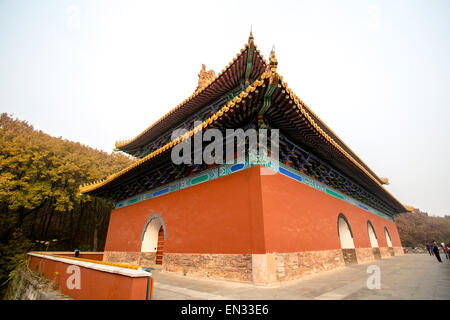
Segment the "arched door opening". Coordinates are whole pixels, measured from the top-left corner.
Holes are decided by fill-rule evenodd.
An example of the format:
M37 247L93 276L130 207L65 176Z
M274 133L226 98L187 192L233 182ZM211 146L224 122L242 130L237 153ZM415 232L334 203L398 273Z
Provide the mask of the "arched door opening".
M390 235L386 227L385 226L384 230L387 243L389 252L391 256L392 256L396 255L394 253L394 249L393 249Z
M156 255L156 264L162 264L163 257L164 241L164 231L162 226L161 226L158 233L158 239Z
M379 247L376 234L372 225L370 221L368 221L367 226L370 243L372 248L377 248Z
M342 249L353 249L355 248L353 239L353 235L352 233L349 225L346 218L341 214L338 219L338 233L340 240Z
M388 231L386 227L385 228L385 235L388 246L388 247L392 247L392 244L390 236Z
M345 264L356 264L357 260L355 248L353 239L353 235L349 224L346 218L343 214L339 214L338 219L338 235L340 239L341 246L344 258Z
M166 232L165 225L164 221L160 215L154 213L147 221L144 228L141 238L142 243L141 248L141 252L149 253L153 253L154 260L156 264L162 264L163 257L164 243L166 236Z
M374 228L371 222L369 221L367 221L367 227L369 238L373 253L375 259L381 259L381 255L377 238Z

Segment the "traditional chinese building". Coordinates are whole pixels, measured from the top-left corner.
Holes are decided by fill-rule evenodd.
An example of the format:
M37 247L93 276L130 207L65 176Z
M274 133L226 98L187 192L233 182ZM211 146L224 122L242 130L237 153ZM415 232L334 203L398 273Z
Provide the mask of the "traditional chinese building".
M273 51L266 62L250 36L248 42L222 72L217 75L203 66L199 76L198 86L192 95L133 139L116 143L117 149L140 159L133 165L102 180L80 187L80 193L113 199L116 207L111 214L104 256L104 261L121 262L143 265L162 264L163 270L186 274L259 283L266 283L297 278L307 274L367 261L404 254L394 219L395 215L408 210L382 186L388 181L379 177L325 124L292 91L277 71L277 60ZM279 128L279 167L273 168L267 158L259 158L257 164L246 160L242 163L209 165L205 164L174 164L171 160L171 149L210 127L222 130L229 128ZM186 134L173 138L172 131L182 128L189 130ZM274 170L273 174L264 174L264 170ZM194 127L194 121L202 122Z

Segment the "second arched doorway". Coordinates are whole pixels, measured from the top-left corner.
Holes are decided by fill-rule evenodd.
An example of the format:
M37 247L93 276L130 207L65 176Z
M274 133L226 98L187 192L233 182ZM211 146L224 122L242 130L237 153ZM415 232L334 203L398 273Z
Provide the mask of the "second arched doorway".
M375 230L371 222L368 219L367 224L367 229L370 243L372 248L373 254L375 259L381 259L381 255L379 247L378 240L376 235Z
M154 253L154 260L156 264L162 264L164 251L164 245L166 237L166 227L163 218L158 214L153 214L147 221L144 227L141 238L142 243L141 248L141 252L150 253Z
M396 255L394 254L394 250L392 244L391 238L388 230L387 227L384 227L384 229L386 240L388 246L388 250L391 256L392 256Z
M340 240L342 251L344 258L344 262L347 264L356 264L357 260L355 247L353 239L353 234L351 230L350 224L348 222L347 218L341 213L338 217L337 226L338 232L338 236Z

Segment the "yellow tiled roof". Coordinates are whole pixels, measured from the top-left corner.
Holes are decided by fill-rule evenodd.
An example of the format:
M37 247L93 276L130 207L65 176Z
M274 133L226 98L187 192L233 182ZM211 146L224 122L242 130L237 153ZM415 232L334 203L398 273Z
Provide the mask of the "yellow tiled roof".
M81 194L95 190L131 170L139 166L143 163L155 157L165 151L172 148L179 143L192 136L197 132L205 128L228 112L230 108L232 108L250 93L254 91L256 87L263 85L266 73L262 73L261 80L257 80L250 86L229 102L212 116L190 131L151 153L122 170L109 176L105 179L96 181L91 183L80 186L79 190Z
M139 166L143 163L155 157L165 151L173 147L184 140L192 136L197 132L205 128L221 117L237 104L241 102L250 93L263 84L265 79L270 78L271 83L274 79L279 80L289 96L296 105L299 111L308 121L317 132L329 143L349 160L357 167L387 194L401 205L406 211L410 211L388 191L383 186L380 178L370 172L365 168L369 168L359 158L355 159L338 143L324 131L321 127L313 118L311 114L326 128L351 152L355 153L349 148L323 123L318 116L313 113L301 99L296 96L294 92L290 89L285 81L283 81L283 77L276 72L276 60L274 56L270 58L269 68L262 74L259 80L254 81L254 83L229 102L216 113L196 127L188 132L134 163L128 167L116 173L111 175L105 179L97 181L93 183L81 186L80 191L81 194L92 191L110 182L134 168Z
M196 91L190 96L170 111L150 126L134 138L129 140L119 141L115 143L116 148L121 148L135 141L145 134L155 126L163 121L170 115L177 111L177 110L203 92L208 88L228 70L245 51L250 45L259 54L264 61L265 61L263 56L260 51L257 47L253 42L253 38L252 33L249 38L249 43L245 44L243 49L241 49L239 53L237 53L235 58L231 61L228 64L220 73L216 75L214 79L210 80L204 87Z
M309 113L314 114L306 105L301 99L297 97L293 91L288 87L286 82L284 82L282 77L283 76L279 75L281 83L290 97L296 104L300 111L311 124L320 135L324 138L334 147L338 150L348 159L361 170L384 191L399 203L401 204L401 202L399 201L386 189L383 186L379 181L381 181L380 177L374 176L367 171L361 163L362 163L367 167L358 157L359 162L356 160L346 151L332 138L315 122L312 118ZM317 115L314 116L325 126L324 124ZM350 151L352 150L344 144ZM405 209L406 212L406 207L402 204L402 205Z

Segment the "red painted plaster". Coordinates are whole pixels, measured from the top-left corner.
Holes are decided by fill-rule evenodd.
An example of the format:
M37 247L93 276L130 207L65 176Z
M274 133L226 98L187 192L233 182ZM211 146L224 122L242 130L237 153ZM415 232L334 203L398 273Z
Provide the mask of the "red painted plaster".
M354 243L356 248L364 248L371 247L367 229L367 221L370 220L374 227L380 247L388 247L384 233L385 225L389 231L393 246L401 246L399 235L395 223L320 191L298 182L281 174L277 173L273 175L261 175L265 240L267 252L292 252L341 249L337 228L337 220L340 213L344 214L348 221L352 230Z
M241 253L264 252L262 230L259 173L259 167L254 167L236 173L175 192L121 208L112 211L105 247L105 251L128 251L137 252L141 250L141 235L147 219L155 213L162 216L166 225L166 238L164 252L179 253Z
M340 249L340 243L337 232L337 220L339 213L345 214L353 233L356 248L371 247L367 230L367 219L371 221L377 234L379 247L387 246L384 234L384 225L388 228L393 246L401 246L395 223L310 187L278 173L271 175L260 175L261 167L257 166L224 177L118 209L112 210L105 251L118 251L139 252L141 248L141 235L147 219L156 212L165 220L167 235L164 252L173 253L203 253L240 254L274 252L290 252Z

